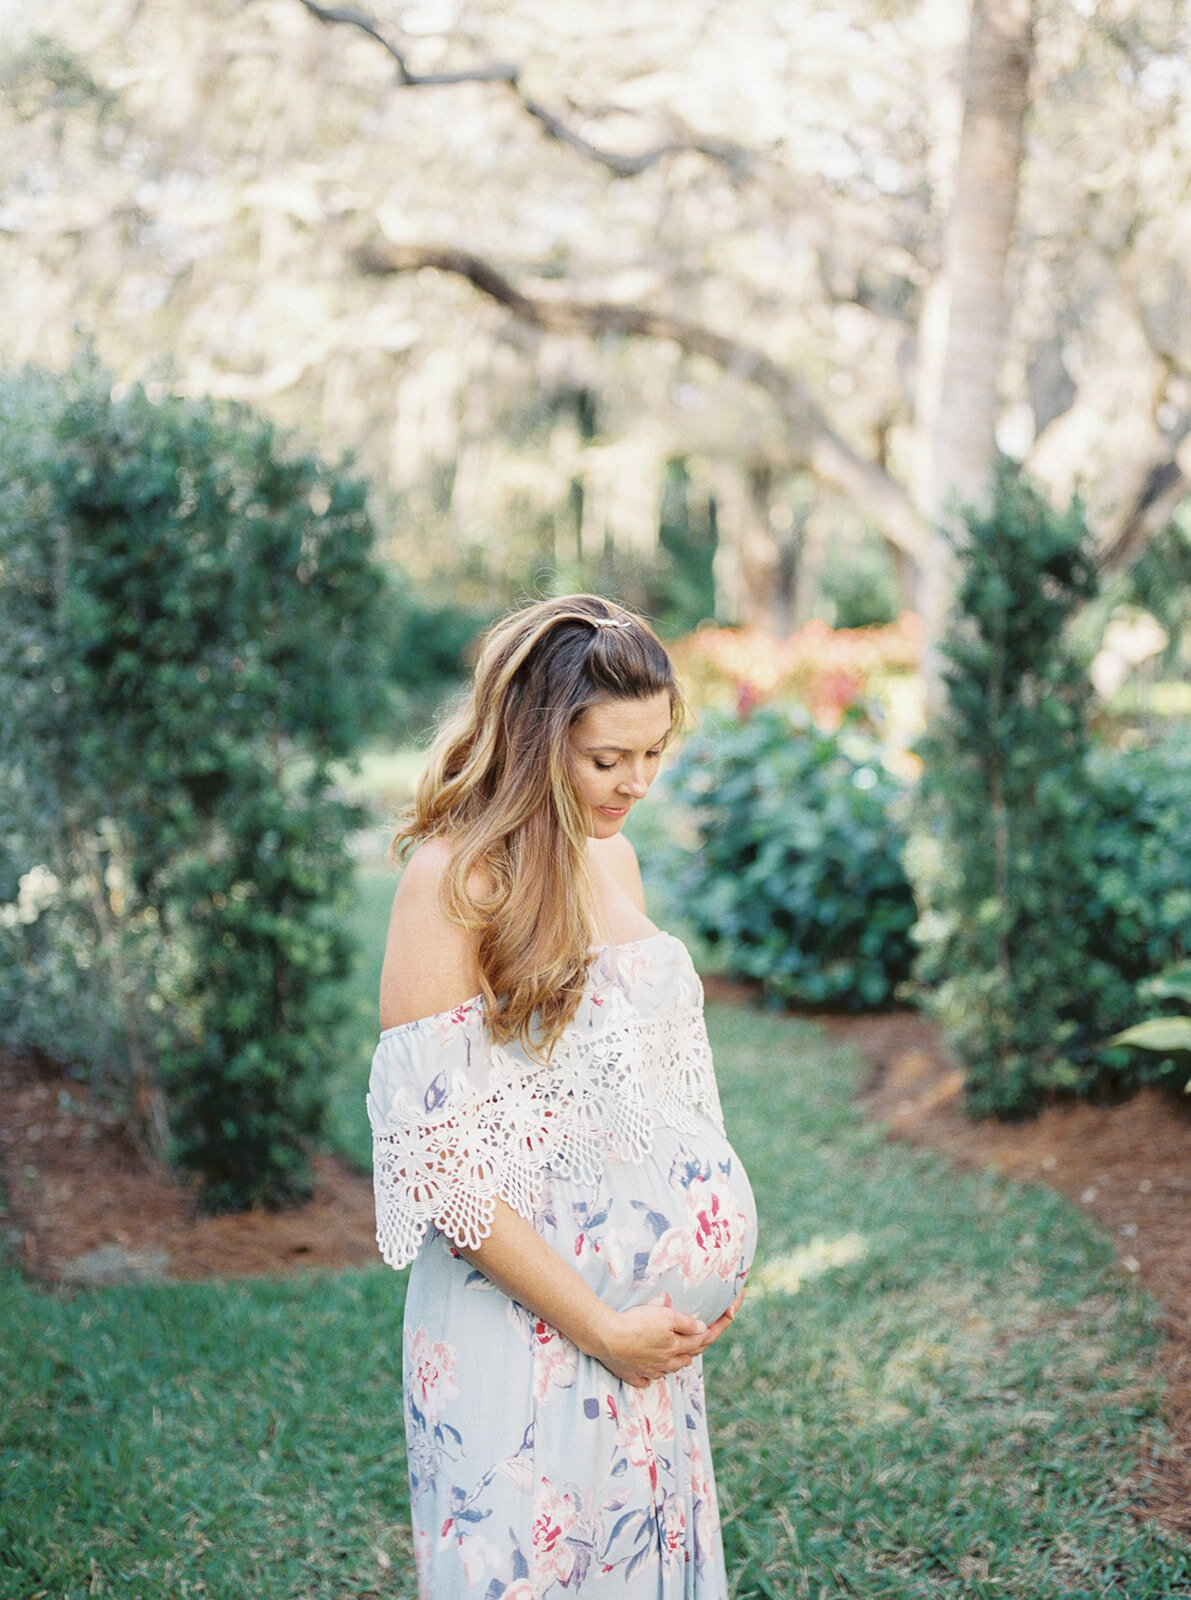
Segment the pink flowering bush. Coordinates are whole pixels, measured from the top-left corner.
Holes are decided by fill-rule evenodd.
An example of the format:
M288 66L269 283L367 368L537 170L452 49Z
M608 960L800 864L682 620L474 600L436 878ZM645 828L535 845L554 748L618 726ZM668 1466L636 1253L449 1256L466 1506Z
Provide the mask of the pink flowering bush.
M759 705L771 702L798 704L806 709L819 726L833 730L852 707L887 703L895 682L913 690L919 684L925 632L917 615L907 610L892 625L836 630L820 619L812 619L784 640L750 628L702 628L678 641L671 649L685 689L694 705L746 714Z

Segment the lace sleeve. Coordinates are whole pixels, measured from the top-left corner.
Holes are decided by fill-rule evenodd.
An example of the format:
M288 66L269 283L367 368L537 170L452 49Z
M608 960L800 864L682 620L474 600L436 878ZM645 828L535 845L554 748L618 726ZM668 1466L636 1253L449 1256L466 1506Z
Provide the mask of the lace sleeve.
M373 1139L373 1170L378 1245L385 1262L396 1269L408 1265L416 1255L430 1222L459 1245L474 1249L490 1233L498 1194L523 1215L530 1216L530 1195L507 1160L508 1110L492 1076L507 1076L502 1051L491 1046L478 999L447 1013L384 1031L372 1059L367 1105Z
M373 1139L377 1242L385 1262L397 1269L412 1263L431 1223L461 1248L475 1249L490 1234L498 1198L532 1222L541 1176L552 1171L588 1183L598 1182L605 1160L638 1161L651 1152L658 1123L686 1131L704 1116L722 1133L722 1121L701 1006L701 990L692 969L681 971L648 1017L612 986L589 998L547 1064L531 1063L518 1051L492 1044L479 998L447 1013L384 1031L373 1057L367 1104Z

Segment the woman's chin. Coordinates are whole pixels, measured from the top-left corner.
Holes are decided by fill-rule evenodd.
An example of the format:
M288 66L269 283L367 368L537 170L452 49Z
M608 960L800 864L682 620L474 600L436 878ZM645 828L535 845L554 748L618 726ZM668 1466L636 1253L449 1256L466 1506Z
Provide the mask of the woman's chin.
M627 810L619 814L609 814L601 810L593 811L588 835L595 838L609 838L620 831L628 814Z

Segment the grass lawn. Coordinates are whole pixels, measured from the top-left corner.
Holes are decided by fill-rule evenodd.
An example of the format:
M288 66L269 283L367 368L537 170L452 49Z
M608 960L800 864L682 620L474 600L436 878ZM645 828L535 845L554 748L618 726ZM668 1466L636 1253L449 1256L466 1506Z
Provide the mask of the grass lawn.
M1191 1595L1191 1553L1131 1517L1128 1475L1160 1439L1149 1359L1156 1338L1154 1313L1080 1215L1052 1192L954 1173L935 1158L886 1141L862 1122L851 1098L859 1063L808 1023L715 1007L709 1014L730 1131L753 1178L763 1225L755 1289L732 1332L707 1357L713 1432L733 1596L881 1600L958 1596L987 1600L1162 1600ZM0 1268L0 1600L189 1600L353 1600L413 1597L401 1424L399 1353L403 1278L382 1267L336 1276L47 1294ZM354 1160L368 1160L362 1094L376 1026L375 995L392 875L362 870L356 928L366 949L331 1097L331 1135Z
M348 926L359 947L359 960L341 995L349 1011L340 1036L341 1052L328 1083L327 1137L352 1163L367 1171L371 1165L371 1139L364 1101L369 1064L379 1030L378 995L388 919L397 880L396 874L386 866L369 865L356 868L356 898Z
M1135 1600L1191 1594L1191 1555L1132 1518L1126 1476L1158 1436L1147 1359L1155 1338L1152 1308L1115 1269L1109 1248L1053 1193L952 1173L933 1158L886 1142L862 1124L850 1099L857 1063L807 1023L718 1008L710 1016L730 1128L752 1174L762 1216L761 1290L708 1359L713 1427L733 1595L890 1600L953 1595L1041 1600L1113 1596ZM102 1593L120 1600L412 1596L400 1421L399 1343L402 1279L381 1266L364 1272L287 1281L143 1287L49 1296L8 1273L0 1280L3 1506L0 1516L0 1598L60 1600Z

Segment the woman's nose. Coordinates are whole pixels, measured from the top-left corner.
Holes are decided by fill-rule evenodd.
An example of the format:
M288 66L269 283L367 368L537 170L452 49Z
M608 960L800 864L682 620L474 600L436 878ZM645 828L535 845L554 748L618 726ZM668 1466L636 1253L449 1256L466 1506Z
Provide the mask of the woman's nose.
M641 798L647 793L649 785L644 773L635 773L626 777L619 786L625 793L637 798Z

